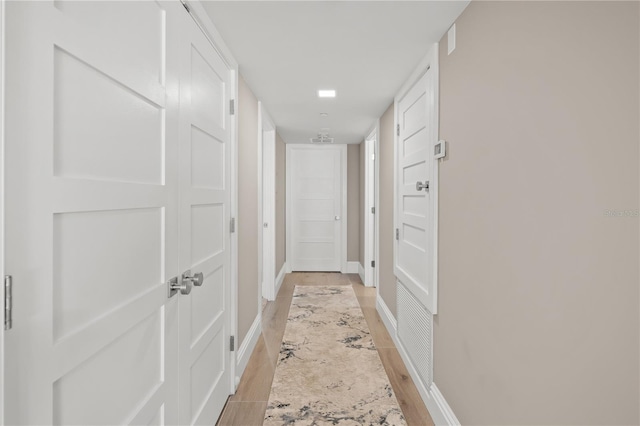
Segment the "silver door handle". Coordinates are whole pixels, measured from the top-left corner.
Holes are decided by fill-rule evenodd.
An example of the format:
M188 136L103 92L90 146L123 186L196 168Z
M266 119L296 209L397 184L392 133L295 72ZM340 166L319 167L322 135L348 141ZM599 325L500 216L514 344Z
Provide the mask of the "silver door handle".
M426 181L423 183L419 181L417 181L416 184L416 190L418 191L422 191L423 189L427 191L429 191L429 181Z
M191 274L191 270L186 270L182 275L182 282L188 281L192 284L197 287L202 286L202 285L204 281L204 277L202 272L194 273L196 274Z
M335 216L335 220L338 221L340 220L340 216Z
M168 297L170 298L175 295L179 290L182 295L186 295L190 294L192 287L192 283L190 280L186 280L182 279L179 283L178 281L178 277L173 277L168 283Z

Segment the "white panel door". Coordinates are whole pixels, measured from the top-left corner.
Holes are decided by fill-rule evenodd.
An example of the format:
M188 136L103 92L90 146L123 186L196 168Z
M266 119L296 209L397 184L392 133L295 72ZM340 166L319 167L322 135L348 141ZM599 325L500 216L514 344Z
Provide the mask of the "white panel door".
M344 232L343 223L346 219L343 215L343 198L345 181L344 164L346 160L346 145L337 146L287 145L287 159L290 214L291 225L290 250L291 268L295 271L340 271L342 265Z
M178 274L177 147L178 133L177 58L175 41L181 34L174 21L180 3L132 2L6 2L6 208L6 270L14 279L14 328L5 333L5 424L158 424L178 422L178 373L177 298L167 299L167 279Z
M202 274L202 284L193 288L189 296L180 298L180 424L215 424L229 394L230 384L229 312L230 286L230 158L231 124L229 102L231 93L230 70L202 32L184 10L181 16L185 21L181 51L180 118L180 271L191 270L191 275Z
M432 314L436 313L436 291L433 273L433 202L431 192L423 185L433 181L433 161L432 150L435 134L432 124L435 107L434 103L435 95L432 88L433 71L428 71L397 103L397 122L399 126L398 143L396 147L396 184L396 228L395 275Z

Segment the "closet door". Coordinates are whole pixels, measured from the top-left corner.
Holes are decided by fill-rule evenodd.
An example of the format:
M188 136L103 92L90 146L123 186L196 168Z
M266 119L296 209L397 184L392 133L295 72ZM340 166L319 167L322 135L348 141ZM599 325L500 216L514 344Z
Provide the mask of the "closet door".
M179 2L41 2L6 2L6 148L4 162L6 173L6 271L13 279L13 328L5 332L5 424L158 424L178 422L178 298L168 299L166 282L178 273L178 94L177 51L180 32L174 19L184 13Z
M180 204L180 270L192 277L193 287L189 296L180 296L180 424L215 424L229 394L230 384L229 312L230 296L230 149L231 133L229 103L231 93L230 70L216 50L188 14L184 12L181 53L180 110Z

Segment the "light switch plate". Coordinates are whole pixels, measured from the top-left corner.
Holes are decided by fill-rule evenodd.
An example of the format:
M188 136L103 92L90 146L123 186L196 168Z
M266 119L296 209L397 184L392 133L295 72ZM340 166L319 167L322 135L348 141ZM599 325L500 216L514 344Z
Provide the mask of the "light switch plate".
M448 55L449 55L455 50L456 44L456 24L454 23L450 29L448 31L447 35L447 39Z

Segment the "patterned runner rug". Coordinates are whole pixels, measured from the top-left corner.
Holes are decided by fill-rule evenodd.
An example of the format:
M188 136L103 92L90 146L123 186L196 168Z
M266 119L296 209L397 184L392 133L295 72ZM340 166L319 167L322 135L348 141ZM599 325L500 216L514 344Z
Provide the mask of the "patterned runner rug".
M406 425L405 421L372 339L366 322L351 286L296 286L288 318L265 417L264 425L359 425L363 424L388 425Z

